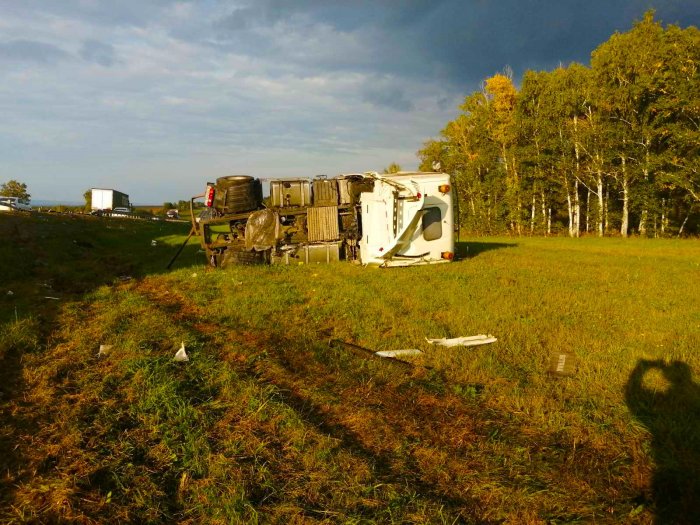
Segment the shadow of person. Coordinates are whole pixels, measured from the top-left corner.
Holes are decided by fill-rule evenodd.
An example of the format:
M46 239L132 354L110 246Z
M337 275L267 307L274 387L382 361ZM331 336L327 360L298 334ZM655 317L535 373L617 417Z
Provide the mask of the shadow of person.
M655 468L652 483L653 498L656 524L700 524L700 385L693 382L691 369L686 363L678 361L669 363L659 360L640 360L631 374L625 388L626 403L632 414L648 429L652 436L652 451ZM647 384L655 379L666 383L665 388L657 389ZM655 369L658 374L656 378L650 377Z

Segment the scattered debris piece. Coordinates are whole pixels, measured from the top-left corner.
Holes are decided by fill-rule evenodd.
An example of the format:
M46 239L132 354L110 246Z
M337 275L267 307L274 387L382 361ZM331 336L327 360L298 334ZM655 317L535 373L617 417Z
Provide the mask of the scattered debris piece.
M495 337L489 334L489 335L480 334L475 336L461 337L454 338L430 339L426 338L426 341L431 344L435 344L447 347L462 346L474 346L492 343L498 341Z
M132 277L128 275L123 275L118 277L118 280L122 282L126 282L132 280Z
M173 360L179 362L189 361L189 358L185 350L185 347L184 342L181 342L181 346L180 348L175 355Z
M110 353L113 347L113 345L101 344L97 355L98 358L105 357Z
M550 357L548 373L555 376L563 377L572 375L574 373L576 358L574 354L564 351L557 351L552 353Z
M151 241L151 246L155 246L154 247L158 245L158 241L154 239L154 240Z
M374 354L381 357L389 357L391 358L399 356L403 356L420 355L424 353L418 349L401 349L397 350L392 350L378 351Z
M14 294L14 292L10 290L8 290L6 294L8 296L13 296Z
M52 300L60 300L60 298L51 296L46 296L43 298L47 299Z
M365 357L369 356L381 359L386 359L376 352L370 349L358 345L335 339L331 339L328 345L342 347L358 355ZM412 363L398 359L394 357L390 357L391 361L405 366L412 367Z

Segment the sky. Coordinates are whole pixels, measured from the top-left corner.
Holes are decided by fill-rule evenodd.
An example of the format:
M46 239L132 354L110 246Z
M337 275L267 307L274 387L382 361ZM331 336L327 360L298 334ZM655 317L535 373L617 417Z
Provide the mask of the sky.
M206 183L224 175L247 174L263 178L296 177L380 170L394 162L409 170L417 167L416 151L458 114L459 103L488 77L511 67L516 84L526 69L547 70L575 61L587 64L594 49L616 31L625 31L651 7L663 23L700 26L699 0L557 0L220 0L179 1L161 0L0 0L0 183L12 179L26 183L33 200L81 201L85 190L92 187L114 188L129 194L133 204L154 204L188 198L202 192Z

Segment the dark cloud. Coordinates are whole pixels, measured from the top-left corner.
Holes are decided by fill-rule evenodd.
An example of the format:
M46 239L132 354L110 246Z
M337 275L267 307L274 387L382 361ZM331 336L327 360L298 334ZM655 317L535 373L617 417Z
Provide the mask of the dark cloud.
M396 111L405 112L411 111L414 107L412 102L408 100L403 89L399 86L381 80L379 81L370 81L362 90L362 100L380 108L388 108Z
M351 2L336 2L324 0L256 0L233 9L230 14L222 19L222 25L234 29L250 28L259 25L264 25L286 20L296 16L308 16L310 20L327 24L341 32L350 32L374 25L387 28L405 27L420 23L432 12L440 7L446 0L403 0L399 3L393 0L355 0Z
M503 0L496 2L481 0L435 0L330 2L322 0L257 0L233 10L215 24L216 38L233 49L256 56L280 56L304 68L313 68L384 73L411 78L430 76L439 78L455 87L473 85L509 65L519 77L527 68L548 69L574 61L588 63L592 51L617 31L625 31L654 4L648 0L625 0L613 2L606 0L543 2L539 0ZM277 48L274 42L255 39L255 29L280 23L280 30L295 30L313 37L321 24L338 31L338 39L325 42L324 53L294 54L294 50ZM657 18L667 23L678 23L682 26L697 25L700 20L700 3L695 0L666 0L657 6ZM366 53L359 57L348 53L344 37L355 36L366 47Z
M45 64L57 62L71 57L69 54L61 49L51 44L36 41L19 39L6 42L0 44L0 59L22 62L32 62Z
M80 55L85 61L93 62L106 67L110 67L116 63L116 56L113 46L96 40L89 39L84 41L81 48Z
M446 97L442 97L438 99L436 104L439 109L443 111L447 110L449 108L452 101L448 98Z

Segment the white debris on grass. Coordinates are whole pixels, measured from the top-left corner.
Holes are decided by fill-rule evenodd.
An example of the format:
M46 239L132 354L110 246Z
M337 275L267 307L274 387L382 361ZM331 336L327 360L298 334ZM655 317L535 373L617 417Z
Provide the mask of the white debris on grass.
M185 347L184 342L181 342L181 346L180 348L175 355L173 359L175 361L181 362L188 361L189 361L189 358L185 350Z
M113 345L103 344L101 344L97 356L98 358L105 357L110 354L113 347Z
M460 337L454 338L430 339L426 338L426 341L431 344L435 344L447 347L462 346L476 346L496 342L497 340L494 336L490 335L479 334L475 336Z
M420 355L423 353L418 349L400 349L398 350L392 350L378 351L374 354L381 357L394 357L416 355Z

